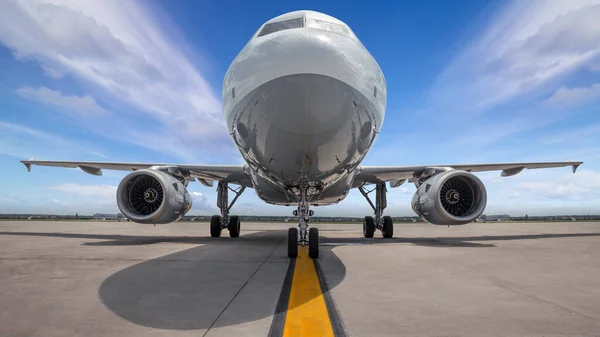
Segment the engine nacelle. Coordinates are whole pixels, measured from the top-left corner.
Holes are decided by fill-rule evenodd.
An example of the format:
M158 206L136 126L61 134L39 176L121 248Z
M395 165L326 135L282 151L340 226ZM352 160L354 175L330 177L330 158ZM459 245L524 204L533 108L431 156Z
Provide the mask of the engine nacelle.
M487 201L487 195L485 187L479 178L473 174L465 171L455 170L451 170L433 176L421 183L411 202L413 210L424 220L435 225L462 225L475 221L484 211Z
M184 185L176 178L166 173L157 170L149 169L141 169L128 174L121 182L118 187L117 194L117 204L122 214L127 218L135 222L147 224L167 224L181 219L190 209L192 205L192 201L190 195Z

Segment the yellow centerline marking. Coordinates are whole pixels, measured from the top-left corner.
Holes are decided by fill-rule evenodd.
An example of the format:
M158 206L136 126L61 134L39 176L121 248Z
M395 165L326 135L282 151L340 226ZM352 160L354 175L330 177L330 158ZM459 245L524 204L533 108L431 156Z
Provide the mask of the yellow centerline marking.
M283 333L283 337L294 336L334 336L333 330L313 260L308 255L308 247L299 247L295 267L286 316Z

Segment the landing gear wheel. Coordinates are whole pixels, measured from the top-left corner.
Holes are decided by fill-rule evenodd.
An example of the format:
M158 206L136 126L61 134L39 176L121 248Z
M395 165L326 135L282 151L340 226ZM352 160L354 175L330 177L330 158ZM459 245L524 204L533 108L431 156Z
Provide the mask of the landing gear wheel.
M210 231L211 237L220 237L221 233L221 218L219 215L215 215L211 217L210 227Z
M384 238L392 238L393 236L393 221L391 217L389 216L384 216L383 219L383 223L382 234Z
M229 222L228 227L229 233L231 238L235 238L239 237L240 233L240 221L238 216L231 216Z
M298 254L298 229L296 228L289 228L288 233L288 257L291 258L297 258Z
M319 233L318 228L309 228L309 257L313 259L315 259L319 257Z
M370 216L366 216L363 221L363 234L365 238L373 238L375 230L375 223L373 217Z

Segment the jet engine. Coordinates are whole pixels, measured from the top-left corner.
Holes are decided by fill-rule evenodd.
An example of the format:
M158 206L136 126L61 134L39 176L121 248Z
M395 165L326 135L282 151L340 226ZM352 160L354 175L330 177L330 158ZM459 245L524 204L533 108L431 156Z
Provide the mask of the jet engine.
M192 205L191 197L183 183L175 177L161 171L150 169L141 169L128 174L120 183L117 190L117 204L122 214L127 218L135 222L147 224L167 224L181 219L190 209Z
M437 174L421 182L411 202L413 210L424 220L435 225L463 225L474 221L482 214L486 206L487 196L485 187L479 178L473 174L465 171L455 170L449 170L445 172Z

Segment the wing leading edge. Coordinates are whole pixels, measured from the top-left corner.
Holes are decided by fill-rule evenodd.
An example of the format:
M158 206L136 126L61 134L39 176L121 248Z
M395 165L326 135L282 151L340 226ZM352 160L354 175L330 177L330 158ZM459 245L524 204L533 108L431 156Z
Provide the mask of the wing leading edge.
M428 168L441 167L472 172L501 171L501 176L505 177L514 175L519 173L524 169L554 168L571 166L574 174L577 168L584 162L567 161L569 162L545 162L523 163L507 163L485 164L436 165L420 166L364 166L359 168L359 172L354 179L357 184L372 183L391 182L393 188L402 184L403 180L415 178L419 178Z
M249 187L252 185L245 166L241 165L205 165L183 164L147 163L102 162L86 162L64 161L44 161L31 159L21 161L27 168L31 172L31 165L55 167L78 168L89 174L96 175L102 175L102 169L112 170L131 171L156 167L170 168L178 170L185 175L198 179L202 184L209 185L211 181L221 181L235 183Z

